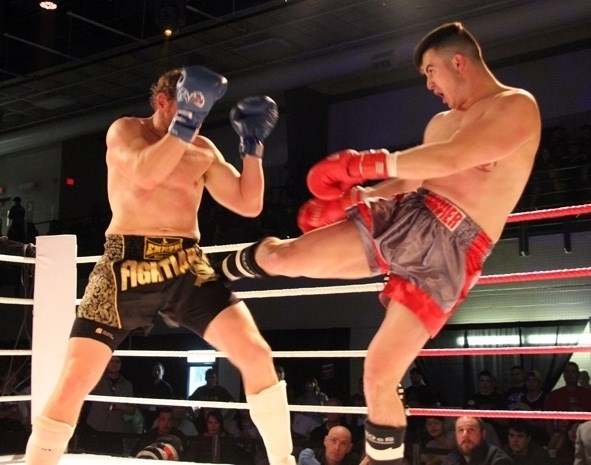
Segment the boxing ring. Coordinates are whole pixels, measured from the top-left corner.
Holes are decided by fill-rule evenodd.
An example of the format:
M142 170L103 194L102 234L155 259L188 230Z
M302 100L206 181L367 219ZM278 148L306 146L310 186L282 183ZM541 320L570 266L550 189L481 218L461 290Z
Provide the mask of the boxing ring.
M0 255L0 261L35 265L35 290L33 299L0 297L0 304L33 305L33 321L32 350L0 350L0 357L31 357L31 395L0 396L0 402L31 402L31 419L39 413L57 380L59 373L54 367L61 366L65 356L67 341L76 308L77 264L97 262L99 256L77 258L76 237L72 235L38 236L36 258ZM491 418L566 419L581 421L591 420L591 412L526 411L506 410L477 410L445 408L406 408L409 416L442 416L451 417L463 415ZM591 344L526 347L501 347L434 349L423 349L418 355L424 357L445 357L491 355L530 355L568 353L591 353ZM295 297L309 295L340 294L368 292L378 293L385 285L382 280L374 283L236 292L243 299L262 298ZM482 276L476 286L483 286L507 283L587 278L591 277L591 266L585 267L534 272L523 272ZM103 396L88 395L87 401L114 402L150 405L245 409L248 404L237 402L213 402L165 399ZM511 214L508 223L534 221L542 219L571 217L591 213L591 204ZM151 357L208 358L226 358L222 352L202 351L118 350L113 354L126 357ZM325 351L273 351L273 358L364 358L367 350ZM61 465L69 465L81 460L99 463L127 463L146 459L66 453L60 461ZM289 406L291 412L305 412L367 414L367 407L293 405ZM203 247L209 255L237 250L248 244ZM0 456L0 465L24 463L23 455Z

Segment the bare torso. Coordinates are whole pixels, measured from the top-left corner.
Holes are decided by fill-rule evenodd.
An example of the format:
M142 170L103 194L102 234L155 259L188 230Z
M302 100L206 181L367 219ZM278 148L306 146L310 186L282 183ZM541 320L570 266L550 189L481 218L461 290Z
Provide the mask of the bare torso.
M204 176L212 162L214 155L207 145L198 137L192 146L188 146L182 159L167 178L166 182L153 189L145 189L129 181L120 168L114 163L110 162L109 151L107 151L108 179L108 193L112 214L112 219L106 231L106 234L150 235L192 237L199 238L199 229L197 215L204 189ZM161 137L152 130L147 119L129 119L128 123L136 127L142 137L149 143L156 143Z
M433 178L423 182L424 187L448 199L462 209L495 241L500 237L507 218L519 200L530 174L539 142L539 127L531 124L531 139L500 160L470 168L445 177ZM476 103L466 111L451 110L434 118L431 124L429 142L447 141L460 129L475 119L481 118L496 96L492 96ZM534 124L537 119L532 117Z

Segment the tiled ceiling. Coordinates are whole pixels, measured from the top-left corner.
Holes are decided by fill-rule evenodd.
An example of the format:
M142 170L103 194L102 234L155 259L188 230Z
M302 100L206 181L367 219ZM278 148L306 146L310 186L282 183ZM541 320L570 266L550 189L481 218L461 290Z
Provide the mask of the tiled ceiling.
M334 97L387 85L417 76L410 63L410 54L417 39L434 26L447 21L462 20L482 42L489 58L503 59L570 46L587 47L591 46L591 0L579 0L224 0L58 0L58 10L46 11L40 8L37 0L0 0L0 145L14 134L35 130L43 125L99 113L110 108L129 108L146 102L149 85L165 68L190 64L202 64L226 75L231 84L226 98L257 92L270 94L280 99L281 91L298 86L307 86ZM156 20L159 11L178 7L184 23L175 39L164 39Z

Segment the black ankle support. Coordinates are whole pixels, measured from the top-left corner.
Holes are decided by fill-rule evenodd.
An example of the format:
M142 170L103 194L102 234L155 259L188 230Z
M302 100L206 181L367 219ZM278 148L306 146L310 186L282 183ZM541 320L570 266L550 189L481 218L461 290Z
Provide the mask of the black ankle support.
M376 425L367 420L365 421L365 446L366 452L371 464L388 465L402 465L404 456L404 442L406 427L398 428L388 426Z
M257 265L255 258L255 253L261 241L259 241L243 249L231 253L222 261L222 271L227 278L231 280L236 280L242 278L257 278L270 276L262 269Z

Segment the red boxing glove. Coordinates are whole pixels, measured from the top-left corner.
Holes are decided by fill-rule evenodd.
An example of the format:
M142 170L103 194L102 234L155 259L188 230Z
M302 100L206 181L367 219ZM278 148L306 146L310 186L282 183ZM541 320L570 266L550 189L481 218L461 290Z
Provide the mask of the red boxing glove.
M339 198L357 184L362 184L369 179L384 179L389 178L386 165L389 152L385 149L358 152L354 150L344 150L330 155L313 166L307 174L307 185L312 194L320 200L335 200Z
M305 233L321 227L329 225L345 219L347 208L361 200L363 188L353 188L350 192L343 195L337 199L331 200L322 200L315 198L304 203L298 212L297 223L301 231Z

